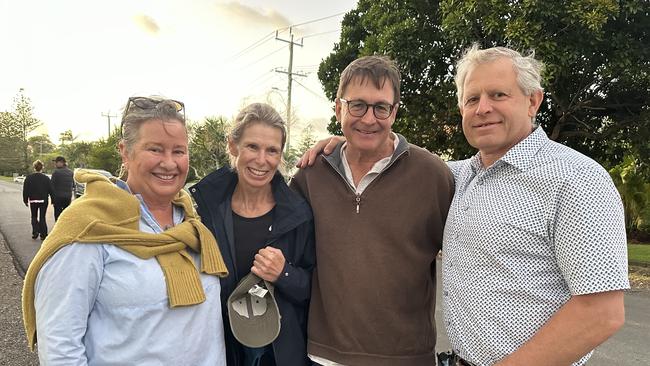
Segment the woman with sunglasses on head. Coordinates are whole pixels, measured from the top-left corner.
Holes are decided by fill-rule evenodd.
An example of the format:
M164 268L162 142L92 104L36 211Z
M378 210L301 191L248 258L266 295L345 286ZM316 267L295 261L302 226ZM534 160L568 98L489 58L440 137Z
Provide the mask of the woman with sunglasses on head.
M80 170L75 175L76 180L86 184L85 194L64 211L31 264L26 276L23 294L23 314L30 348L37 340L39 357L42 365L226 365L220 301L220 276L225 276L227 271L214 237L195 214L190 196L182 190L188 171L188 140L182 103L158 97L135 97L128 100L122 119L123 138L118 144L126 180L109 181L105 176Z
M230 273L228 277L222 279L222 309L224 319L228 319L227 299L242 278L251 273L273 284L275 299L280 313L281 325L279 335L271 344L254 348L243 345L235 337L228 321L224 322L228 366L295 366L310 365L306 350L306 327L308 307L311 289L311 275L315 262L312 213L308 203L297 194L289 189L278 169L281 164L286 135L285 123L279 115L270 105L255 103L240 110L228 139L228 146L233 167L224 167L210 174L189 189L198 205L197 209L207 227L214 233Z

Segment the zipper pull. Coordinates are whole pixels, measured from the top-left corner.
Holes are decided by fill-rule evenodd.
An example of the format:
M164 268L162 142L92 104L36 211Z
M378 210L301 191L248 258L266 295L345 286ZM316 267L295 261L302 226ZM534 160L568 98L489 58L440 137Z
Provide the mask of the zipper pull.
M356 213L359 214L360 206L360 197L358 194L356 197Z

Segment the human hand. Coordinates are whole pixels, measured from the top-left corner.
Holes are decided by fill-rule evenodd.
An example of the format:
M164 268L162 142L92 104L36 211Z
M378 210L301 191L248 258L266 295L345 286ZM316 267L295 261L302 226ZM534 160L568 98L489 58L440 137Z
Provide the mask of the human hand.
M328 155L332 152L339 142L346 141L345 137L341 136L332 136L319 141L313 146L306 151L296 164L296 168L297 167L302 169L313 165L317 157L321 152L326 155Z
M271 282L275 282L283 271L285 263L285 259L281 250L270 246L260 249L258 253L255 255L253 265L250 271L262 279Z

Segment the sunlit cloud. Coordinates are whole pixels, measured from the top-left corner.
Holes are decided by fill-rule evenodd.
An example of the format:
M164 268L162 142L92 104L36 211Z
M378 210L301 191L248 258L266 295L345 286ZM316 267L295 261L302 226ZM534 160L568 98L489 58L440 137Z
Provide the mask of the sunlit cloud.
M217 4L217 10L221 16L237 21L255 25L268 25L274 28L287 27L292 23L284 16L274 10L253 8L236 2L228 2L230 3Z
M143 14L139 14L133 17L134 22L144 31L152 35L156 35L160 32L160 28L154 19L146 15Z

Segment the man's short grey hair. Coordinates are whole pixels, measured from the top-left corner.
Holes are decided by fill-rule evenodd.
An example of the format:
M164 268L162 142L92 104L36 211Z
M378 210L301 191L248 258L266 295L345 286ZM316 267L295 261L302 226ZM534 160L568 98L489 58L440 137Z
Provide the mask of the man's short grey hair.
M543 63L534 58L534 51L527 56L523 56L517 51L504 47L495 47L481 50L478 44L475 43L465 51L462 57L456 64L456 72L455 81L457 89L458 106L462 109L463 105L464 83L468 73L478 65L492 62L500 58L507 58L512 60L514 70L517 76L517 82L520 88L525 95L531 95L538 91L543 91L541 84L541 74L543 67Z
M387 56L375 55L371 55L358 58L350 63L341 74L337 94L337 98L342 98L347 88L353 81L358 79L359 83L370 82L378 89L382 89L386 81L390 81L394 93L393 104L400 102L400 91L401 77L399 69L395 61Z

